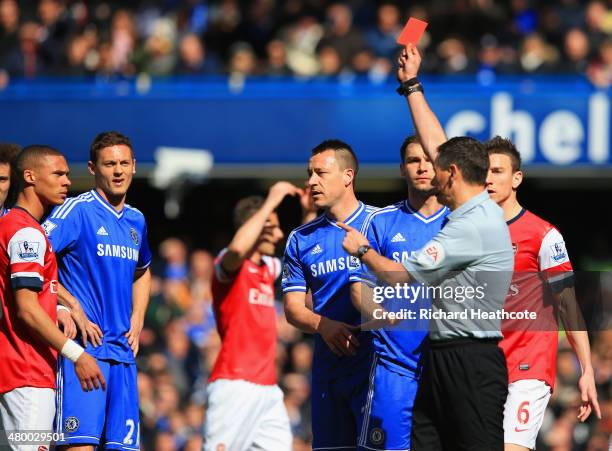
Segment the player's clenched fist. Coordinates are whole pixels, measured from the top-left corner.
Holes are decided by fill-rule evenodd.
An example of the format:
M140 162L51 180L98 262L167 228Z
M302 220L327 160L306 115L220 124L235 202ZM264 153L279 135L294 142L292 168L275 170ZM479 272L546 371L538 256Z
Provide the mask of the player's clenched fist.
M341 222L337 222L338 226L345 230L346 234L342 244L343 247L346 252L353 256L357 256L359 247L364 246L368 246L369 242L367 238L361 233L355 229Z
M360 328L341 322L332 320L322 316L317 331L321 336L324 341L333 353L339 356L346 355L356 355L356 349L359 345L356 335Z
M77 360L74 365L77 376L84 391L89 391L101 388L104 390L106 389L106 382L97 364L95 359L85 352L82 352L81 356Z

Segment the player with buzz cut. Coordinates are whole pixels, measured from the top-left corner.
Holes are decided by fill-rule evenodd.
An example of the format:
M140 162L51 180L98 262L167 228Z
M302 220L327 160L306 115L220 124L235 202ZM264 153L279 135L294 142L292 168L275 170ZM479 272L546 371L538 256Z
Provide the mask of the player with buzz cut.
M506 356L509 376L509 391L504 410L504 439L506 451L519 451L535 449L537 435L543 421L546 407L554 387L558 341L557 321L553 306L558 305L560 313L567 309L568 304L575 304L572 267L562 236L556 227L522 207L517 198L517 191L523 179L520 154L510 140L498 136L484 143L489 155L490 163L487 186L490 197L502 207L509 228L515 254L513 288L506 302L506 309L519 311L528 310L537 312L540 316L548 314L552 319L552 329L542 321L535 326L505 324L504 339L499 343ZM588 335L585 330L579 330L561 314L561 318L566 326L567 337L577 356L582 372L579 383L582 404L579 410L578 419L585 422L592 410L601 418L591 361ZM551 295L555 303L546 300Z
M62 334L56 325L57 287L57 265L56 256L39 223L48 208L64 203L70 184L67 161L60 152L48 146L34 145L23 149L14 163L17 177L12 183L19 186L17 204L10 212L0 218L0 318L0 439L13 451L47 450L52 437L44 433L51 430L55 409L55 400L57 352L74 362L74 369L79 391L104 388L105 381L95 361L76 343ZM29 433L38 444L24 444L15 434ZM63 327L71 317L57 314L57 320Z
M89 172L94 176L95 189L70 199L55 209L43 225L58 256L60 285L59 296L68 306L81 304L88 320L88 334L93 345L86 348L86 352L95 357L107 382L107 391L81 392L73 375L72 362L61 358L58 363L58 385L55 430L64 434L64 439L56 443L61 449L85 451L99 447L130 451L139 449L140 426L139 421L137 375L135 357L138 351L138 341L149 299L151 281L149 267L151 256L147 240L147 230L144 215L124 202L135 171L135 159L130 139L118 132L104 132L95 137L90 148Z
M359 263L342 249L343 230L335 223L339 220L360 228L368 214L375 209L357 200L354 190L359 161L348 143L337 140L326 140L312 150L308 168L308 184L315 207L324 211L319 217L293 230L287 241L282 279L286 317L289 322L303 331L315 334L315 346L313 360L312 415L313 449L354 450L361 427L372 363L371 333L358 331L361 315L353 305L350 298L349 267ZM308 306L307 294L310 290L312 297L312 309Z
M422 352L428 332L428 325L414 322L382 327L373 331L373 345L375 353L373 376L370 382L364 422L358 444L366 450L409 450L412 424L412 411L422 367ZM437 201L435 188L431 185L435 174L432 162L423 149L416 136L409 136L400 147L400 172L407 182L407 199L374 212L366 220L361 230L376 252L399 263L405 260L431 240L442 228L450 210ZM371 299L371 292L367 288L375 286L375 280L368 273L364 264L350 273L352 298L367 319L372 319L372 309L365 304ZM390 303L381 303L380 307L392 311L412 305L406 300L389 299ZM427 300L422 298L411 304L417 308L427 308Z

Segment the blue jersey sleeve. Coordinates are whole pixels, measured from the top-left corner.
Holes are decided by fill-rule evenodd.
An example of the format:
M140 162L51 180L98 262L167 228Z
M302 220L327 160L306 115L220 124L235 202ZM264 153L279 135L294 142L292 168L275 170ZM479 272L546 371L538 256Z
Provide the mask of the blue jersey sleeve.
M370 272L365 264L361 263L362 264L354 266L352 264L349 268L349 279L350 283L357 282L365 283L372 287L376 285L376 276ZM370 214L363 224L360 232L365 235L369 242L372 249L379 253L380 253L380 248L377 231L377 221L375 221L373 215Z
M151 262L152 256L150 248L148 241L146 221L143 225L142 239L142 243L139 252L138 260L137 265L137 269L143 269L148 267Z
M282 288L284 293L295 291L306 292L308 288L303 266L299 259L297 238L293 232L289 237L284 256L282 275Z
M79 239L81 228L81 221L80 208L76 205L79 203L76 198L70 198L62 205L55 207L42 226L56 254L60 254L73 248Z

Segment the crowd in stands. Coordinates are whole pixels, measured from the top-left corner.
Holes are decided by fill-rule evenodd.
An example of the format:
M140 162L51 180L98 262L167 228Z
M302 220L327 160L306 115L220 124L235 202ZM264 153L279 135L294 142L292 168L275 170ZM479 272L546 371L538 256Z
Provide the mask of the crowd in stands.
M160 260L153 267L155 273L152 296L141 338L141 350L138 360L141 415L142 449L146 451L193 451L201 449L203 423L205 419L205 392L207 379L220 346L212 312L210 283L213 270L213 254L204 250L189 250L183 241L176 238L167 238L159 247ZM581 424L576 418L580 401L577 384L581 369L566 339L560 339L557 382L542 428L537 449L545 451L608 451L608 442L612 428L612 331L608 330L592 334L592 358L604 420L598 422L593 415L587 423ZM280 301L280 290L277 290L278 307L278 352L277 357L278 381L285 394L285 402L289 415L294 436L294 451L310 450L310 372L313 352L311 338L286 323Z
M374 82L387 80L391 76L399 48L395 41L408 16L413 16L428 21L430 26L419 45L425 57L422 72L433 74L476 74L485 83L497 74L586 74L594 85L607 87L612 79L612 10L604 0L581 1L577 0L440 0L413 2L354 0L339 3L322 0L126 0L0 0L0 66L5 85L10 77L31 79L42 76L129 77L145 74L156 77L206 75L326 77L348 74L367 76Z

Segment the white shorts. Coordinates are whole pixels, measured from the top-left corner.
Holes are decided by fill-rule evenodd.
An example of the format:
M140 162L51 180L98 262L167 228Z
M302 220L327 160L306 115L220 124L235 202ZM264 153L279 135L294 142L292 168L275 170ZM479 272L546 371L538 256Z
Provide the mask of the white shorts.
M206 418L204 426L204 451L239 451L254 450L277 451L290 451L292 447L292 438L288 416L283 400L283 392L275 385L267 386L255 384L241 380L228 380L220 379L209 384L207 388L207 405Z
M36 437L40 438L42 436L50 439L50 434L53 430L53 423L55 412L55 390L48 388L22 387L0 395L0 430L4 431L27 432L37 432ZM49 448L51 441L42 441L35 444L25 445L20 442L14 442L8 441L8 448L14 451L39 451L41 446ZM4 449L5 443L1 443L0 448Z
M526 447L532 450L535 449L536 441L538 433L543 421L546 407L551 396L550 387L544 382L540 380L531 379L515 381L509 385L509 392L504 408L504 442L508 444L514 444Z

